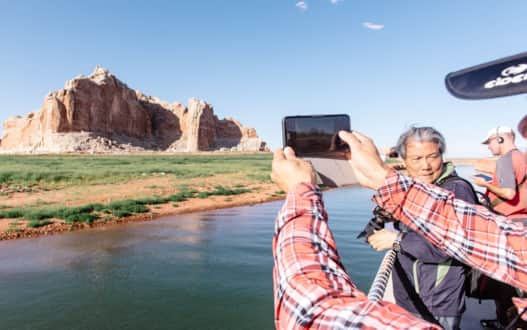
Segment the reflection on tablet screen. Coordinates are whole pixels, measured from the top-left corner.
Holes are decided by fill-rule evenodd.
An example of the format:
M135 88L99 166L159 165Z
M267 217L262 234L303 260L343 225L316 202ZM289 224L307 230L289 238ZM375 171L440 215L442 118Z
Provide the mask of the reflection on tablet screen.
M492 177L491 176L479 173L479 174L474 175L474 176L482 179L486 181L491 181L492 179Z

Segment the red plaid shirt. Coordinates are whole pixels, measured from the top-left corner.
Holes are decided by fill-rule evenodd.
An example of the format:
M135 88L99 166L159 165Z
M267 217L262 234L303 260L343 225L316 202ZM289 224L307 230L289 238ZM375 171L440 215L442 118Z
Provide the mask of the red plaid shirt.
M387 177L384 186L379 189L374 199L376 203L391 213L402 222L421 234L428 240L451 256L464 263L482 271L490 277L527 291L527 230L521 223L509 221L505 216L498 216L488 211L485 207L468 204L460 200L455 199L453 193L433 185L429 185L392 171ZM513 299L519 309L525 307L527 302L523 299Z
M340 260L333 236L328 226L328 220L320 193L315 186L300 183L288 193L286 200L276 219L273 246L274 263L275 323L277 329L340 329L360 328L367 329L407 328L418 329L440 329L439 327L415 317L401 307L388 302L376 302L368 301L366 295L357 288L346 272Z

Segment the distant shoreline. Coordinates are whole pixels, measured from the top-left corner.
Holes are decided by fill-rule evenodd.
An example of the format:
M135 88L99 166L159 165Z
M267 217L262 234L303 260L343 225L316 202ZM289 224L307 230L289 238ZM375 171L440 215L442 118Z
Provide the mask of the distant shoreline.
M474 166L491 161L493 161L496 159L493 157L488 157L484 158L452 158L447 160L450 161L456 165L465 165Z
M445 160L453 163L454 165L459 166L483 166L495 162L496 158L497 157L489 157L485 158L449 158ZM392 159L387 163L392 166L397 165L402 165L402 161L398 159Z

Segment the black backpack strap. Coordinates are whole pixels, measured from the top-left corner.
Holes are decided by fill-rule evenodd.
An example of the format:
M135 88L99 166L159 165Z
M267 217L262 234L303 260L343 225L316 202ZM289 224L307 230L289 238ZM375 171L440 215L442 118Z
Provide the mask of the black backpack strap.
M470 181L455 174L448 176L435 184L441 187L450 182L461 181L465 183L471 190L477 205L482 205L486 207L490 211L501 216L502 214L493 208L491 203L489 197L483 193L475 190L475 189Z
M479 202L480 200L478 194L479 192L476 191L473 186L472 183L465 179L455 174L452 174L443 179L435 184L441 187L442 187L448 183L453 182L463 182L469 187L472 192L475 201Z

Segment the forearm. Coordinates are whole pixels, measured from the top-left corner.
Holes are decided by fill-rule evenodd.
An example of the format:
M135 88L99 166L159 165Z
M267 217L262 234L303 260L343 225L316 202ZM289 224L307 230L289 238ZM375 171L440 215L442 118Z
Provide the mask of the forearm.
M516 193L514 189L501 187L494 185L491 183L487 183L483 186L488 190L501 198L506 200L510 200L514 198Z
M483 207L471 205L455 199L453 194L441 188L413 181L411 178L392 172L386 178L385 185L378 190L375 200L380 206L393 213L396 218L414 230L420 233L429 241L456 259L481 270L492 277L527 290L527 233L522 225L512 223L505 218L491 213Z
M275 225L275 235L273 240L275 305L275 326L280 329L307 328L312 327L320 329L335 328L426 328L434 328L434 326L414 317L403 309L393 304L384 302L370 302L365 295L354 284L344 269L337 251L333 236L328 227L327 218L319 192L313 186L299 185L289 192L285 203L277 217Z

